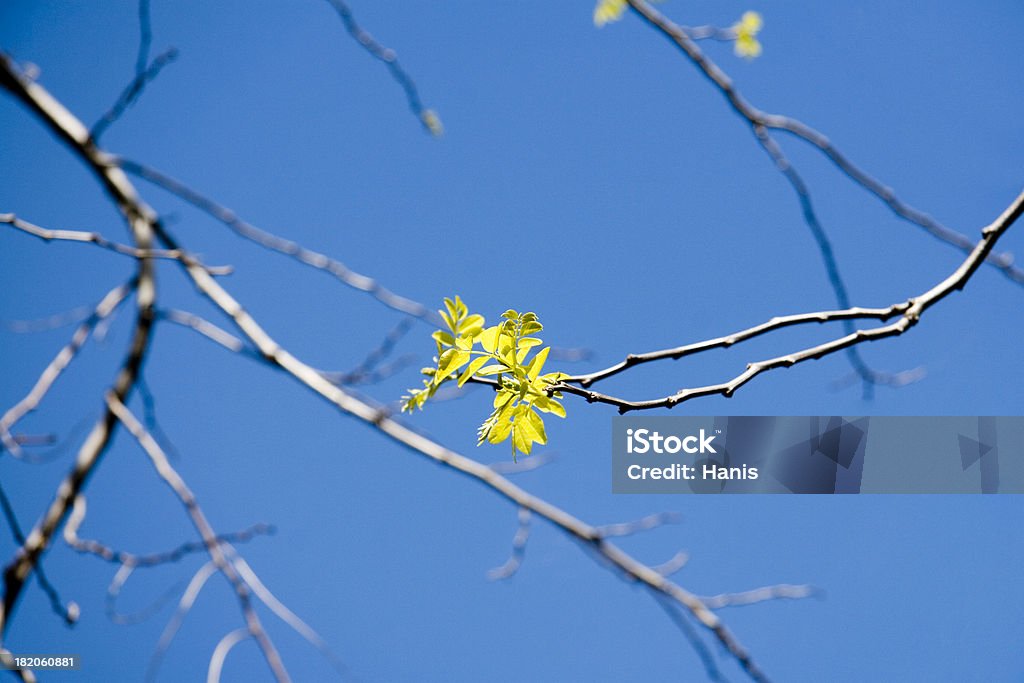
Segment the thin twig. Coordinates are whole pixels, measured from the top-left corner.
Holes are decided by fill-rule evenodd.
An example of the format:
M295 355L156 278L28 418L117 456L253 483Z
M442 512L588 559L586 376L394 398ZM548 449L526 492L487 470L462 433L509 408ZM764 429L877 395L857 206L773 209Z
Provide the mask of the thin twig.
M670 576L682 569L689 562L689 555L683 551L679 551L671 558L667 561L659 565L655 565L653 569L664 576Z
M94 143L98 142L103 133L121 117L124 113L142 94L147 84L156 79L162 70L178 58L178 50L172 46L156 57L149 66L138 72L131 82L126 86L118 98L108 111L94 124L90 132L90 136Z
M92 310L86 320L81 323L72 336L71 340L64 346L42 372L32 388L25 397L6 411L0 419L0 441L6 450L17 457L21 456L20 446L12 436L11 431L22 418L36 409L59 377L77 355L98 323L111 314L135 288L134 280L118 286L109 291Z
M663 512L646 516L633 522L619 523L596 527L602 538L630 536L640 532L654 529L666 525L679 523L682 518L680 514L672 512Z
M824 592L813 586L805 585L779 584L742 592L722 594L700 598L711 609L720 609L732 606L744 606L771 600L794 600L822 596Z
M514 575L521 566L525 557L525 552L530 533L531 512L527 509L520 507L517 514L518 524L517 530L513 538L511 554L504 564L488 571L487 578L493 581L508 579Z
M222 668L227 656L235 645L251 637L251 633L243 628L239 628L228 633L219 641L212 654L208 666L207 683L219 683Z
M46 575L43 566L38 564L35 571L36 579L49 601L52 611L59 616L69 626L75 625L80 615L79 606L72 600L65 605L58 592ZM16 543L23 546L26 540L13 506L1 483L0 485L0 508Z
M202 590L210 578L218 572L216 564L211 560L202 565L193 576L182 595L177 608L165 627L150 659L144 679L146 682L154 680L162 663L163 658L173 641L177 633Z
M165 250L143 249L111 241L98 232L47 229L19 218L14 213L2 213L0 217L0 224L8 224L15 228L48 242L53 241L67 241L93 244L101 248L137 259L165 259L180 260L184 258L196 259L180 250ZM231 266L220 266L207 268L212 274L219 275L229 275L232 271Z
M404 91L410 108L426 131L438 138L443 132L443 127L436 112L423 106L416 84L400 64L395 51L380 44L357 23L349 6L342 0L327 0L338 15L349 35L371 55L385 64L392 76Z
M35 319L25 320L4 320L2 323L9 331L20 334L42 332L48 331L69 325L78 323L85 319L90 313L92 308L88 306L78 306L70 310Z
M182 543L171 550L148 554L140 554L117 550L96 540L79 538L78 533L87 511L87 504L84 494L80 494L76 499L63 531L63 537L66 543L77 552L93 555L108 562L124 565L129 565L134 568L149 567L177 562L189 555L208 550L205 542L190 541ZM274 526L263 523L257 523L241 531L215 535L214 540L217 544L246 543L258 536L273 535L276 531Z

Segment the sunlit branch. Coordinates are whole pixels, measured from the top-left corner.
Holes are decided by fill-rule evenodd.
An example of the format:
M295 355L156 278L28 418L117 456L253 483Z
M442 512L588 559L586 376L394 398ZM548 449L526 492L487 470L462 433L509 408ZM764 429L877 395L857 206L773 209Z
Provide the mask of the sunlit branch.
M628 355L623 361L604 369L587 374L571 376L565 379L565 383L576 383L585 387L618 374L634 366L665 359L674 360L718 348L728 348L734 345L786 327L809 324L822 324L838 320L857 319L876 319L884 322L909 308L910 303L903 303L885 308L863 308L855 307L847 309L781 316L777 316L761 324L727 335L682 346L644 353Z
M996 220L981 231L982 237L968 256L953 273L924 293L901 304L895 304L886 309L852 309L776 319L732 336L695 344L668 352L662 351L627 358L623 363L591 376L569 379L550 388L551 392L560 391L580 396L591 402L605 403L617 407L620 413L657 408L670 408L685 401L704 396L721 395L728 397L752 379L769 370L792 366L805 361L818 359L858 344L901 335L919 322L921 316L926 310L954 292L962 289L984 262L998 240L1013 224L1024 210L1024 193L1021 193ZM681 357L687 353L730 344L764 332L784 326L785 321L794 324L813 321L816 315L828 320L859 318L878 318L884 321L898 314L899 318L893 323L869 329L858 329L854 333L785 355L748 364L746 370L728 381L702 387L682 389L673 395L653 400L631 401L581 388L568 383L607 377L637 363L628 359L642 357L649 359ZM867 310L874 311L873 315L864 315Z

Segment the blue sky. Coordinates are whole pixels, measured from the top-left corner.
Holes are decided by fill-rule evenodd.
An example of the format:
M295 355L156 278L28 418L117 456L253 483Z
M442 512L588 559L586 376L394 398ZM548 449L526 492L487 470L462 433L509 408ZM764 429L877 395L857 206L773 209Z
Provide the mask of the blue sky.
M455 293L492 320L508 307L537 311L549 344L592 349L593 361L564 365L571 372L606 366L625 355L725 334L780 314L831 308L835 298L791 190L723 99L674 48L633 16L598 30L585 3L353 3L359 22L398 55L447 129L440 140L425 135L387 71L350 40L326 3L153 2L154 50L176 45L181 55L102 141L110 151L152 164L233 208L250 221L337 258L400 293L431 305ZM507 583L490 583L484 573L505 560L516 525L514 508L473 483L444 471L336 412L283 376L213 346L185 329L161 324L145 374L181 471L221 532L270 521L279 532L241 547L264 583L326 638L357 680L703 680L699 660L653 599L600 567L552 528L537 521L522 570ZM658 564L682 548L693 558L676 578L693 593L714 594L779 582L816 584L827 598L724 610L723 618L775 680L1019 681L1023 677L1020 500L1017 496L706 497L612 496L608 471L612 409L569 399L567 419L547 424L555 462L515 481L595 525L676 509L684 521L622 542L638 558ZM1020 3L778 3L664 2L660 8L679 23L729 25L749 8L764 14L763 56L744 62L725 43L705 46L752 102L811 123L909 202L973 237L1022 189ZM1024 290L986 267L964 289L933 308L909 334L862 349L870 366L882 370L927 369L924 381L863 400L859 388L833 389L851 370L838 355L759 378L730 398L709 398L676 408L686 414L1021 415ZM168 194L140 182L139 189L189 248L237 270L222 282L294 353L319 368L350 369L400 320L399 315L324 276L248 244ZM778 138L809 184L855 304L881 307L924 291L957 267L962 255L893 215L805 144ZM40 69L40 82L87 123L100 117L132 75L138 34L135 3L15 2L0 7L0 46ZM134 627L114 625L103 614L104 589L116 568L58 545L45 559L50 578L84 613L76 629L63 628L34 584L18 610L6 643L16 651L68 651L83 655L88 680L139 680L171 608ZM94 229L127 241L124 225L89 173L9 96L0 99L0 208L52 228ZM130 260L80 245L47 245L5 229L0 235L0 319L29 319L92 303L133 272ZM58 433L68 452L43 466L0 458L0 479L27 526L48 502L122 357L130 320L122 314L103 341L89 346L23 431ZM167 549L190 536L187 520L132 441L120 435L88 488L89 514L81 533L139 553ZM684 362L656 364L608 382L607 391L647 399L737 374L745 364L828 338L833 328L795 331ZM211 581L174 645L161 680L200 680L217 639L242 623L226 583ZM0 330L0 405L18 401L71 332L64 328L30 335ZM508 459L506 447L475 447L475 428L491 407L485 391L417 413L410 422L455 449L488 462ZM192 558L133 577L121 599L124 611L140 609L203 563ZM333 672L312 648L263 611L295 680L326 680ZM395 352L419 357L397 377L362 390L383 402L400 396L432 353L428 326L416 324ZM172 264L162 264L159 285L163 304L216 318ZM231 654L224 681L270 678L253 644ZM1020 225L1000 245L1024 253ZM744 678L722 657L730 681ZM15 548L5 533L0 556Z

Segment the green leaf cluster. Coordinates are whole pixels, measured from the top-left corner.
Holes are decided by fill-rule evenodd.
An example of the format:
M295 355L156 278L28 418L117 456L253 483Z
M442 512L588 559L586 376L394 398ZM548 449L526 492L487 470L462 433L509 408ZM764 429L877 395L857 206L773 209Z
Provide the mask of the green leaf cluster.
M445 381L456 380L459 387L474 378L492 378L497 384L491 413L478 430L478 445L487 442L496 444L510 439L513 459L520 453L530 454L534 443L547 444L547 437L541 412L565 417L565 409L559 401L562 397L557 391L548 396L549 388L568 375L558 372L542 373L551 347L542 347L542 340L535 335L544 329L534 312L521 313L511 309L503 313L499 324L487 328L483 316L471 313L457 295L454 300L444 299L445 309L439 311L447 327L432 334L437 346L436 367L423 368L422 373L427 376L422 389L412 390L403 399L403 412L422 407Z

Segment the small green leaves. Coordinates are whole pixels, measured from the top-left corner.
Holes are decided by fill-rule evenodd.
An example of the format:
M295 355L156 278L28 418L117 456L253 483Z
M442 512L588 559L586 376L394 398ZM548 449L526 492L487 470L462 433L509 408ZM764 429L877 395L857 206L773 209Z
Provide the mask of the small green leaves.
M424 368L422 372L427 376L422 389L412 390L403 399L403 411L412 411L423 406L443 383L456 378L459 387L474 378L493 378L497 383L492 412L478 429L478 445L486 442L495 444L510 440L514 460L518 453L530 454L534 443L547 444L547 436L541 412L565 418L565 409L558 400L563 397L557 391L548 396L549 389L568 375L561 373L541 374L550 351L549 347L542 348L530 358L532 351L542 346L542 339L532 336L544 329L533 312L523 313L510 309L503 313L499 324L486 328L483 316L471 314L459 297L444 300L444 309L439 311L448 329L435 331L432 336L437 346L436 368Z
M609 23L619 20L624 12L627 6L626 0L598 0L593 16L593 20L595 25L600 28Z
M762 47L756 36L763 26L763 19L757 11L747 11L733 27L736 37L734 48L736 55L749 59L757 58L762 53Z

